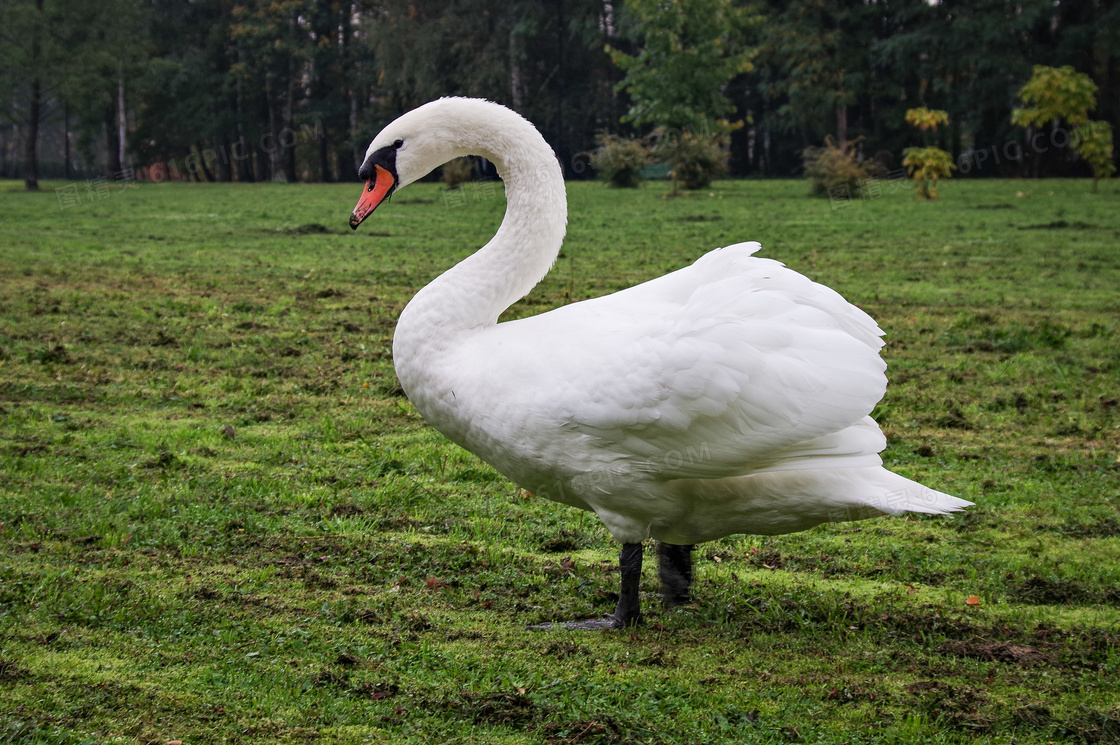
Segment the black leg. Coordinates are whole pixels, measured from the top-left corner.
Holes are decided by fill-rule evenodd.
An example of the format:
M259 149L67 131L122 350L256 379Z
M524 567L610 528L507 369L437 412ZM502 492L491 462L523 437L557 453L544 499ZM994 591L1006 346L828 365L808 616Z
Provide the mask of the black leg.
M690 589L692 581L692 566L691 553L694 546L659 543L658 549L659 557L659 572L662 588L664 606L672 607L688 603L690 599Z
M616 628L623 628L637 624L641 621L639 589L643 555L643 548L641 543L628 543L623 545L619 561L621 580L619 600L614 615L614 620L612 625Z
M619 629L636 625L641 622L639 587L643 556L643 547L641 543L623 543L619 561L621 580L619 597L615 612L601 619L595 619L554 623L544 623L527 627L528 630L596 630L612 628Z

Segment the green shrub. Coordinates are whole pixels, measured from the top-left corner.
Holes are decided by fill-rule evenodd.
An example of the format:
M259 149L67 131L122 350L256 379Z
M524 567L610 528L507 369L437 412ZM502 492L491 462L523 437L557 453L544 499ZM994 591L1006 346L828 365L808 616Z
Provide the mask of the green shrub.
M638 139L626 138L607 133L601 133L596 136L597 147L591 154L591 163L598 175L613 187L624 188L635 188L641 185L643 168L651 162L651 156L648 148Z
M932 110L924 107L910 109L906 112L905 117L906 122L922 131L934 131L940 126L948 123L948 115L946 111L942 110Z
M722 134L713 136L685 133L679 137L660 137L657 148L658 153L672 168L671 174L674 194L679 186L691 190L707 188L714 179L724 176L728 173L728 153L725 147L725 138Z
M450 189L457 189L464 183L471 181L475 174L475 166L473 160L468 157L462 157L454 160L450 161L442 166L440 180L443 183Z
M860 158L856 149L860 140L852 140L839 147L829 135L824 147L809 147L802 151L804 172L810 183L813 195L824 195L834 188L846 185L850 188L852 196L857 195L868 178L882 174L883 168L876 160Z
M922 107L908 110L905 117L907 122L923 132L924 147L907 147L903 152L903 165L914 181L920 195L927 199L937 199L936 189L938 180L951 178L951 171L955 169L951 154L931 144L931 134L940 126L948 123L948 114L942 110L932 110Z
M911 147L904 150L903 164L918 188L919 193L926 199L937 199L936 189L938 180L942 178L951 178L951 171L956 168L953 163L951 154L937 147Z
M1076 127L1073 134L1073 149L1081 158L1088 162L1093 171L1093 193L1097 193L1099 180L1111 176L1116 170L1113 160L1113 141L1111 124L1104 121L1091 121Z

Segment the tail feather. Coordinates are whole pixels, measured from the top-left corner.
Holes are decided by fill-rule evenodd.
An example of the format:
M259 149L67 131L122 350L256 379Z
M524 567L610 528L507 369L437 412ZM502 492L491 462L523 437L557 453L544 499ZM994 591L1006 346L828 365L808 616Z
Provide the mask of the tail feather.
M898 515L908 512L931 514L953 513L970 506L971 502L937 491L878 466L847 468L800 468L784 470L764 470L748 475L724 479L693 479L668 482L670 502L682 508L670 520L650 521L649 535L665 542L685 545L712 540L736 533L763 535L777 535L800 531L825 523L861 520L886 515Z
M884 469L880 469L875 478L876 484L880 489L878 493L873 495L866 505L886 514L898 515L907 512L930 514L946 514L960 511L968 507L973 506L972 502L938 491Z

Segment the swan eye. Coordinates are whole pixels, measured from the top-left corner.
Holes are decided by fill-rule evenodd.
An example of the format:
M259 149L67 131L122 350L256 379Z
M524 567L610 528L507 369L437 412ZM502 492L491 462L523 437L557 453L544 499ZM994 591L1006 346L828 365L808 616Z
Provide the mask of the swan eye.
M403 146L404 142L402 139L397 139L393 144L394 149L399 149Z

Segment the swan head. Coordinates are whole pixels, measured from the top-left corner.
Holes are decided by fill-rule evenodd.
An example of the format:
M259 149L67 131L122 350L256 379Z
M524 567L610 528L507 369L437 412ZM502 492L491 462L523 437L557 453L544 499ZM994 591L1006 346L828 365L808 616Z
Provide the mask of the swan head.
M358 173L366 185L348 223L354 229L395 191L421 178L439 166L457 157L479 155L491 160L500 169L511 144L516 148L528 139L535 139L550 152L534 128L518 114L502 105L481 99L447 97L430 102L406 113L385 127L371 142Z
M375 148L371 144L365 159L358 172L360 177L365 181L365 187L349 219L349 226L355 230L376 208L380 203L386 199L401 185L397 165L397 151L404 147L403 138L397 138L389 144Z
M416 181L447 161L465 154L462 147L463 133L471 130L472 126L486 126L485 113L494 109L508 110L497 104L481 100L460 98L444 98L421 106L403 115L384 128L370 143L358 174L365 183L365 188L350 217L349 224L353 230L396 190Z

